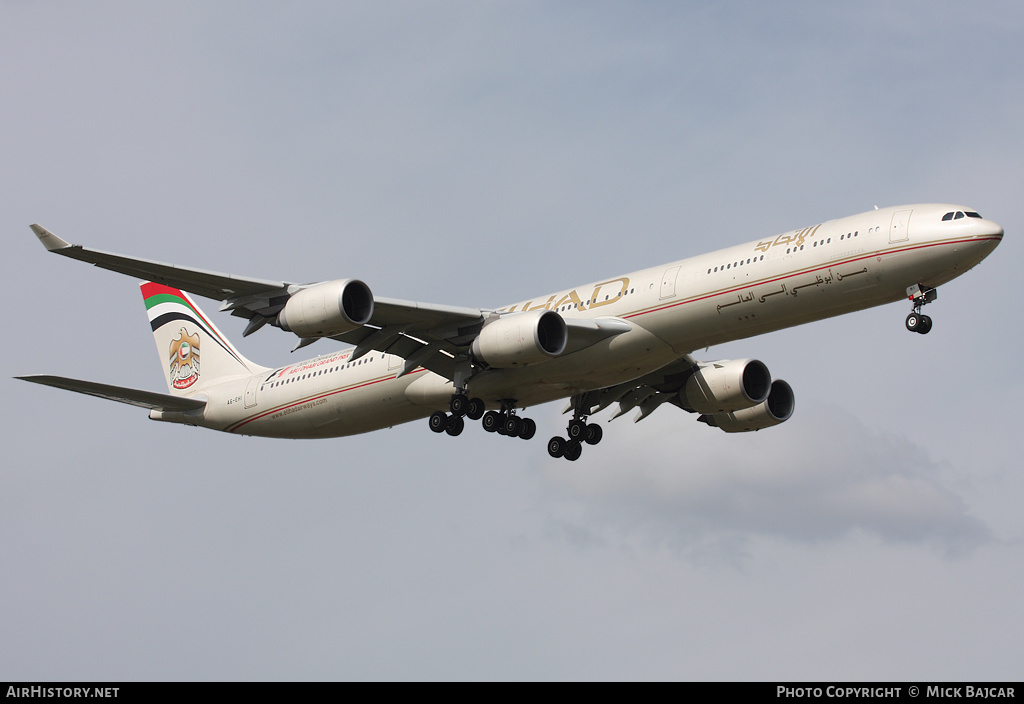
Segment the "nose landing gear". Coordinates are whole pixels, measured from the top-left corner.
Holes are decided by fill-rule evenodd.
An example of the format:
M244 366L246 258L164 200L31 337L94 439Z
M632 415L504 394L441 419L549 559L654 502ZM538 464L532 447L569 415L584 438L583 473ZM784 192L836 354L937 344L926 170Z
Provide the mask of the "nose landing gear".
M906 328L912 332L917 332L921 334L926 334L932 329L932 320L930 316L924 315L917 311L908 314L906 321Z
M937 289L924 286L920 284L915 284L907 289L908 297L913 303L913 312L907 316L905 324L908 331L926 334L932 329L932 319L928 316L921 313L923 306L937 299Z

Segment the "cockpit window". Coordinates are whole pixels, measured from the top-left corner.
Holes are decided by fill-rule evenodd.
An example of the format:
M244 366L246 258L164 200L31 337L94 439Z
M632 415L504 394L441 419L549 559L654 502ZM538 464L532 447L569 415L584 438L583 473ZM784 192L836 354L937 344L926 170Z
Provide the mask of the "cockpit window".
M970 211L951 211L943 215L942 221L947 221L961 219L965 217L978 218L983 218L978 212Z

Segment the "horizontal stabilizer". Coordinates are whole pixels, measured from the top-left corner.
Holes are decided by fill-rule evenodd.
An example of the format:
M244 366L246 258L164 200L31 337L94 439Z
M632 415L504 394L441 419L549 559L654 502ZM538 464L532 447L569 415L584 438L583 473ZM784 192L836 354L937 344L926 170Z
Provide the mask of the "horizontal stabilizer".
M123 403L152 410L176 412L196 411L205 407L206 401L192 398L181 398L164 394L48 375L29 375L15 378Z

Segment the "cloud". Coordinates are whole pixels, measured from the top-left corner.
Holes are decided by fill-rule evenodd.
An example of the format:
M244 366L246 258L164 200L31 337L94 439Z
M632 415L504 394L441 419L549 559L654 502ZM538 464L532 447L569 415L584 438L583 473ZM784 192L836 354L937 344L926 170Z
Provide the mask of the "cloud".
M959 555L993 539L989 528L970 513L964 500L937 480L949 467L904 436L872 430L838 406L815 403L786 425L752 434L729 435L701 426L670 408L631 428L610 427L600 448L590 448L576 465L552 467L549 477L584 508L578 516L553 518L573 543L584 544L583 524L608 540L608 533L644 535L645 539L687 551L712 540L737 555L746 537L777 537L800 543L834 541L859 532L875 535L890 543L924 543L951 555Z

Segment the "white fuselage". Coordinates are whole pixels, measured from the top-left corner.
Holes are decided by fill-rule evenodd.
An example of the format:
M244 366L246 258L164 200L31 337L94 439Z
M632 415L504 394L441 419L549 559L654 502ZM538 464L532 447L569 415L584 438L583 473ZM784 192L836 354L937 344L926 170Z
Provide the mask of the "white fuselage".
M881 209L612 278L507 306L499 311L554 310L567 319L612 316L629 322L633 329L576 352L520 368L487 370L470 379L470 392L496 408L502 399L513 399L521 408L584 392L626 382L658 369L694 350L899 300L914 283L935 288L972 268L995 248L1004 234L1001 227L977 216L942 221L945 212L967 210L955 205L915 205ZM419 419L446 407L453 390L452 382L422 368L400 377L403 359L374 351L353 362L349 349L246 378L235 378L203 391L208 403L200 425L239 434L297 438L330 437L356 434Z

